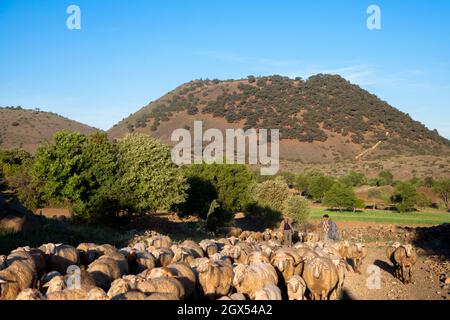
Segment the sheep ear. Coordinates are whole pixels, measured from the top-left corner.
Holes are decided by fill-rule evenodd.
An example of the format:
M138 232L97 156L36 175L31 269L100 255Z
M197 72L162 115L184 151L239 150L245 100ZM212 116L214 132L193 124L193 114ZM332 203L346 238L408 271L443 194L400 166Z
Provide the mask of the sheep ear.
M7 282L9 281L0 278L0 285L3 284L9 283Z

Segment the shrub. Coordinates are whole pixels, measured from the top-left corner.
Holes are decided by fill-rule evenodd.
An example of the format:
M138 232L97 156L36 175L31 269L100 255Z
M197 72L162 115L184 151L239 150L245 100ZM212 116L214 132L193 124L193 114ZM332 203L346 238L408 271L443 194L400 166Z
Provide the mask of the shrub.
M367 183L367 179L365 175L364 174L352 171L345 176L341 178L340 179L341 182L347 185L355 187L360 186L361 186Z
M425 194L423 193L417 193L416 201L416 205L420 208L422 208L431 207L432 203L431 199Z
M440 198L448 209L450 209L450 179L441 179L443 180L436 181L433 190L436 194L438 194Z
M387 171L381 171L378 176L377 183L377 185L382 186L389 185L393 185L393 176L391 172Z
M117 165L115 148L104 133L96 133L88 137L78 133L69 133L64 130L54 135L54 144L45 146L38 149L31 173L32 178L31 185L37 191L40 204L47 203L66 205L72 210L76 218L91 221L103 218L115 212L117 208L111 192L116 179Z
M341 183L337 182L325 193L323 200L323 204L324 204L332 208L337 208L341 210L344 209L354 209L357 203L357 199L355 194L352 188L348 186Z
M120 169L117 184L117 191L120 195L121 205L138 213L142 213L159 210L168 210L172 206L185 202L187 186L186 179L179 168L172 163L170 148L157 140L143 134L128 134L125 138L118 143L118 161Z
M285 181L282 177L278 177L273 180L269 180L256 185L253 191L253 198L257 204L261 207L267 207L273 210L281 212L283 211L284 203L289 196L289 188Z
M303 197L298 195L291 195L285 200L284 205L284 213L288 216L295 222L300 225L304 224L308 219L310 212L309 204L307 200Z
M312 198L315 200L322 201L324 196L328 190L332 187L335 182L333 178L322 175L323 176L316 176L312 178L311 179L308 188L307 194Z
M417 198L417 194L415 186L409 183L403 182L399 182L396 187L395 193L392 200L396 203L397 210L401 212L405 212L413 210L416 203Z

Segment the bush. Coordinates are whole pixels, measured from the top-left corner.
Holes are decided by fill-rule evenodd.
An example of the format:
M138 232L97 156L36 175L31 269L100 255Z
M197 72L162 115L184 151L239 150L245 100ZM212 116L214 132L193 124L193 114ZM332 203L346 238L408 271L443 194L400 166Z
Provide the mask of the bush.
M443 180L436 181L434 185L433 190L440 198L443 202L447 209L450 209L450 179L441 179Z
M367 183L367 179L365 175L364 174L352 171L345 176L341 178L340 177L340 182L341 182L349 186L356 187L361 186Z
M53 204L68 205L75 217L84 220L91 221L106 217L116 212L117 208L116 201L111 193L116 180L117 168L116 150L105 133L96 133L88 137L78 133L69 133L64 130L54 135L54 144L45 146L38 149L31 173L32 178L31 185L36 191L39 204Z
M120 198L121 206L128 208L137 213L153 212L157 210L168 210L173 206L184 202L186 198L186 194L187 186L186 179L179 168L172 163L170 148L157 140L143 134L128 134L125 138L118 143L118 161L120 169L117 184L117 193Z
M300 225L304 224L308 219L310 212L309 204L307 200L303 197L298 195L291 195L285 200L284 205L284 213L289 217L295 222Z
M378 176L377 183L377 185L381 186L392 185L393 185L393 176L391 172L387 171L381 171Z
M234 214L230 211L223 209L221 205L217 200L213 200L210 205L210 207L207 213L206 224L207 229L214 231L221 227L231 226L233 223Z
M417 193L416 201L416 205L420 208L422 208L431 207L432 203L431 199L425 194L423 193Z
M313 199L315 200L322 201L325 194L326 194L327 190L328 192L335 182L333 178L325 176L321 175L323 176L318 176L311 178L308 188L307 194Z
M352 188L348 186L341 183L337 182L325 193L323 200L323 204L324 204L332 208L337 208L341 210L344 209L354 209L357 203L357 199L355 194Z
M396 207L398 211L403 212L412 211L416 203L417 198L417 194L415 186L409 183L401 182L397 184L394 196L393 197L393 202L396 203Z
M283 212L284 203L289 196L289 188L285 181L282 177L278 177L273 180L269 180L256 185L253 191L253 198L257 204L261 207L267 207L271 209L279 212Z

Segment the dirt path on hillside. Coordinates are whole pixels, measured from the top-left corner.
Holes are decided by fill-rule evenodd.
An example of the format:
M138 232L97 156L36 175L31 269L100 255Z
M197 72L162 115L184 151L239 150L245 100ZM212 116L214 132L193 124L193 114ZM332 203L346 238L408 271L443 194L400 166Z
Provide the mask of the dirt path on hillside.
M443 300L450 299L450 291L448 285L445 288L443 283L440 279L440 275L435 272L432 267L433 261L429 258L421 256L415 266L413 277L413 283L405 285L398 280L394 278L392 264L387 259L383 248L369 248L368 255L363 263L362 274L357 274L352 271L348 272L346 278L344 286L343 299L366 300ZM367 285L367 281L370 274L366 272L371 264L379 267L381 278L381 285L380 289L369 289Z

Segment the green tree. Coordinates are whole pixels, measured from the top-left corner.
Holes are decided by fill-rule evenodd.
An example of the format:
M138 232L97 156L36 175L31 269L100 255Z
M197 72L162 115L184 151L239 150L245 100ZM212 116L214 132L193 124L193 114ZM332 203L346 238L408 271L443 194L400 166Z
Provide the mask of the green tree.
M253 198L260 207L266 207L279 212L283 211L285 201L290 196L289 188L285 180L281 177L278 177L273 180L269 180L258 184L254 187L252 194L253 194Z
M418 207L423 209L424 208L429 207L432 205L432 201L431 200L426 194L419 192L417 193L416 204Z
M417 200L417 194L415 186L409 183L405 182L399 182L396 187L396 189L393 198L394 203L395 201L397 210L401 212L405 212L413 210Z
M98 132L88 137L79 133L62 131L55 134L54 139L54 144L45 146L38 149L33 167L31 171L32 180L31 185L36 188L39 200L43 203L54 205L68 205L76 217L84 220L91 221L106 217L114 213L118 209L112 191L117 172L117 166L116 151L105 133Z
M312 197L315 200L322 201L326 192L330 190L330 189L334 184L335 182L333 178L322 175L323 176L316 176L312 178L309 184L308 189L308 195Z
M300 225L304 224L307 221L310 214L310 210L308 201L304 197L297 195L291 195L285 200L284 204L284 208L283 212L295 222Z
M443 180L436 181L433 190L440 198L448 209L450 209L450 179L441 179Z
M137 213L144 213L159 210L168 210L174 205L184 202L186 197L186 191L188 187L185 177L180 169L172 162L170 148L157 140L143 134L129 134L118 143L118 150L119 178L117 182L117 186L121 196L121 205L132 210Z
M345 176L340 178L339 180L343 183L349 186L356 187L361 186L367 183L367 179L365 175L364 174L353 171L351 171Z
M323 200L323 204L332 208L337 208L341 210L344 209L354 209L357 203L357 198L353 190L353 188L339 182L335 182L332 186L325 194Z
M389 171L381 171L378 176L377 184L380 186L391 185L393 184L393 176L391 172Z

